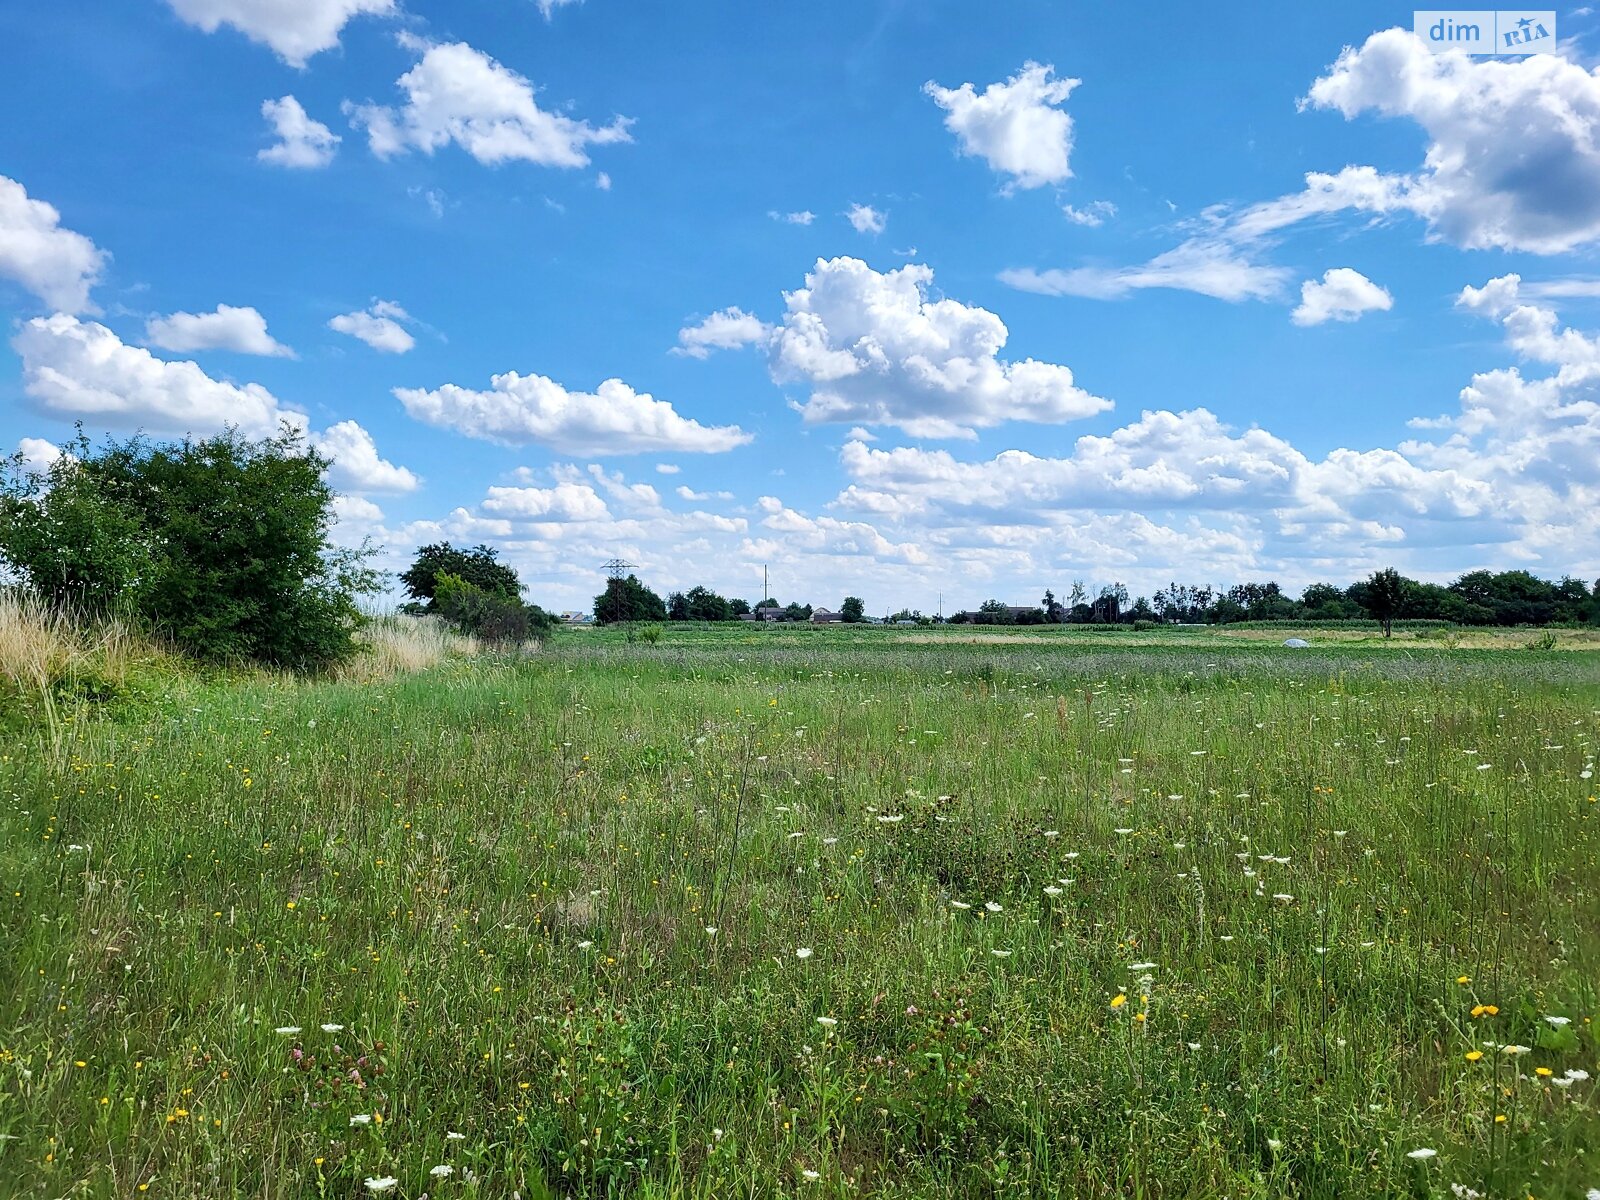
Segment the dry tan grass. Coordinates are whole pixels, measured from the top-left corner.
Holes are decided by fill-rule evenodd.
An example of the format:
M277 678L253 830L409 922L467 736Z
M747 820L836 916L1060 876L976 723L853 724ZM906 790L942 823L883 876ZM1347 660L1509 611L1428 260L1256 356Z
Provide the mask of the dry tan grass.
M359 633L364 649L354 659L336 669L335 677L341 681L358 682L386 679L431 667L454 658L476 657L482 650L476 639L454 632L433 618L392 614L374 617Z
M51 609L30 592L10 588L0 589L0 676L19 691L47 690L52 683L90 669L99 677L119 684L125 681L130 664L141 659L162 656L162 650L139 640L121 620L90 622L76 620L68 613Z

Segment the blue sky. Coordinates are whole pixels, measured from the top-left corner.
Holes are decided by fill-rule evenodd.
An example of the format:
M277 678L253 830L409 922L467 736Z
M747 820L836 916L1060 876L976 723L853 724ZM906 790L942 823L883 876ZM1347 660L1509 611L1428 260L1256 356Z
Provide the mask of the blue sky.
M1123 581L1136 594L1177 581L1347 582L1383 565L1440 580L1480 566L1600 576L1600 88L1591 13L1562 10L1559 54L1497 59L1432 54L1408 33L1412 10L1383 5L1092 6L1028 0L997 7L915 0L770 7L516 0L92 0L0 11L0 316L0 443L43 461L71 433L263 431L287 417L335 460L343 540L373 539L391 568L428 540L495 544L546 606L585 607L605 558L626 557L661 591L699 583L756 600L765 563L780 597L834 606L849 592L876 610L1035 601L1044 588Z

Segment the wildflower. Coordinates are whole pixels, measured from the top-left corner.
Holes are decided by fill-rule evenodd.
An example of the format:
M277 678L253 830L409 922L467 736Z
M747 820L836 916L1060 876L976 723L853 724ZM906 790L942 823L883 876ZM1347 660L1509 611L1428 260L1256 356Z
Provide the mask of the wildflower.
M802 960L811 958L813 954L813 950L808 947L801 947L796 949L795 953L797 958Z
M446 1135L446 1139L450 1141L456 1141L465 1140L465 1135L455 1131L447 1131Z
M1127 995L1124 993L1118 993L1110 1002L1111 1009L1118 1009L1127 1003Z
M814 1181L820 1179L820 1173L812 1169L802 1169L802 1176L809 1181Z
M1132 828L1121 827L1113 829L1113 832L1119 835L1128 835L1134 832Z
M1470 976L1463 975L1458 977L1456 981L1458 985L1466 985L1470 984L1471 980Z
M891 824L900 822L904 820L904 814L897 814L893 815L880 815L877 819L879 823Z
M1508 1044L1502 1048L1503 1053L1509 1056L1518 1056L1530 1052L1530 1047L1514 1044Z
M593 940L583 940L578 943L578 948L582 950L586 950L593 947Z
M714 926L707 926L703 929L708 936L715 936L718 931L718 927Z
M323 1023L320 1027L323 1032L328 1033L334 1033L341 1032L344 1028L343 1024L331 1023Z
M1407 1157L1414 1160L1423 1161L1430 1159L1436 1156L1438 1152L1434 1149L1424 1147L1411 1150L1407 1153Z
M1464 1057L1469 1062L1476 1062L1483 1058L1483 1051L1475 1049L1466 1053Z
M1535 1069L1535 1074L1542 1078L1547 1078L1554 1074L1550 1067L1540 1066Z
M1293 895L1284 893L1277 893L1273 895L1273 899L1285 904L1292 903L1294 899Z
M961 910L967 910L971 908L971 904L952 899L951 903L952 907Z
M992 949L991 954L996 957L1009 957L1013 951L999 949Z
M367 1177L364 1182L368 1191L375 1193L380 1193L392 1190L398 1183L397 1178L390 1176L382 1177Z
M1281 1151L1283 1144L1281 1140L1274 1138L1269 1138L1267 1142L1268 1149L1275 1153Z
M301 1033L301 1027L290 1025L275 1028L274 1032L280 1035L295 1035Z
M1196 1042L1190 1042L1185 1044L1190 1051L1197 1052L1202 1049L1202 1043Z
M1546 1016L1542 1019L1554 1028L1560 1028L1570 1024L1570 1018L1562 1016Z
M441 1179L446 1178L454 1173L454 1167L449 1164L440 1164L431 1168L429 1172L430 1176Z
M1004 910L1002 906L992 901L990 901L985 903L985 909L991 913L998 913Z
M1156 968L1159 964L1152 962L1131 963L1128 970L1133 971L1146 971Z
M1046 895L1052 897L1058 897L1063 894L1063 890L1060 886L1052 885L1046 885L1043 890Z
M354 1115L349 1118L349 1126L367 1125L372 1122L372 1115L363 1113Z
M838 1023L837 1019L824 1016L820 1016L816 1018L816 1023L827 1028L835 1027Z

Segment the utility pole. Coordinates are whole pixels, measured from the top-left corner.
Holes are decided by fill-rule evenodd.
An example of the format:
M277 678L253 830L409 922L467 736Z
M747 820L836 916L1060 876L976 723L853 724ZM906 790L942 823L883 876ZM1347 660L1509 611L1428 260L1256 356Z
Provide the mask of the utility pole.
M620 582L624 577L624 572L636 565L619 558L614 558L601 565L606 572L610 581ZM613 621L621 619L622 613L622 596L620 587L613 591L608 585L607 591L611 594L610 599L611 617ZM595 616L598 621L602 615L596 612Z
M769 597L768 584L768 569L766 563L763 566L763 582L762 597L760 603L764 604Z

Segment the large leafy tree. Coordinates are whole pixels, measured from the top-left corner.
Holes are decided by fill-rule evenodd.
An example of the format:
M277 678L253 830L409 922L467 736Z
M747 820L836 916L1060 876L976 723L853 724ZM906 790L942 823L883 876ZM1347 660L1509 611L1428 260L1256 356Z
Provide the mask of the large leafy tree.
M515 569L499 561L496 549L481 544L470 549L459 549L446 541L421 547L411 567L398 576L408 594L425 611L436 611L439 576L446 574L483 592L515 600L521 595L521 584Z
M864 603L861 598L853 596L846 596L840 609L841 621L848 623L858 623L864 619Z
M1371 616L1380 623L1385 639L1391 636L1393 622L1404 606L1410 590L1410 582L1391 567L1375 572L1365 583L1361 601Z
M604 624L634 621L663 621L667 619L667 610L662 598L631 574L626 577L608 579L605 590L594 599L594 615L597 622Z
M233 430L202 440L157 444L141 437L94 447L81 433L41 477L14 457L0 477L0 557L50 600L97 613L114 611L141 621L190 654L217 661L251 661L298 670L325 667L353 654L360 617L355 598L377 589L376 574L364 567L365 551L334 548L329 541L334 493L325 478L329 461L307 445L302 434L286 425L277 436L253 441Z

